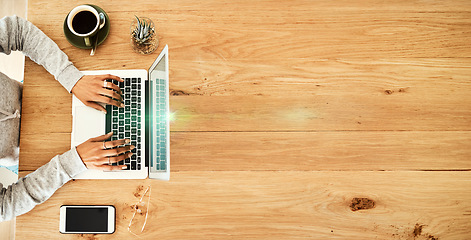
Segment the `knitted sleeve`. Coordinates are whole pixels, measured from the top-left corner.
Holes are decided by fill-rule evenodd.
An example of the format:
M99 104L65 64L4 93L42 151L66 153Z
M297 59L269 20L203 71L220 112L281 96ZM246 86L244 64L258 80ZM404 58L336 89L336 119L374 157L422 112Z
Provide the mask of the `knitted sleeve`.
M0 19L0 51L6 54L10 54L11 51L21 51L32 60L41 65L50 73L70 92L77 82L83 75L69 60L66 54L60 50L58 46L38 28L28 21L16 16L10 16Z
M29 211L39 204L50 198L55 191L78 174L86 170L86 168L75 149L74 148L62 154L55 156L50 162L44 165L32 173L20 179L16 183L5 188L2 186L0 193L0 221L6 221L11 219L16 216L23 214Z

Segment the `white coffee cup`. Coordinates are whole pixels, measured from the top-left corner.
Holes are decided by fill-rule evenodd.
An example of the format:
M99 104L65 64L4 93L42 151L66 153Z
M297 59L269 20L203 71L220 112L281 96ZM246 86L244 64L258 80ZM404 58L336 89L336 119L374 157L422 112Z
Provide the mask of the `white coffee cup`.
M103 13L99 13L96 9L89 5L80 5L71 10L71 11L67 17L67 25L70 32L79 37L83 38L86 46L91 46L90 38L97 34L100 29L105 25L105 17Z

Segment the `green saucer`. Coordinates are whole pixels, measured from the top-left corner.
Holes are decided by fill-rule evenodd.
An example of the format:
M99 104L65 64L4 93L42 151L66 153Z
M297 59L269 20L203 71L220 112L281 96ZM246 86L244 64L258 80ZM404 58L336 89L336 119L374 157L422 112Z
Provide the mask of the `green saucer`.
M104 14L105 18L105 24L103 28L99 30L99 32L94 36L90 38L91 42L94 42L96 37L98 37L98 46L104 42L108 35L110 30L110 23L109 18L105 11L99 7L94 5L88 4L88 5L93 7L94 8L100 13L100 12ZM75 36L69 29L67 26L67 16L64 21L64 25L63 28L65 36L69 43L78 48L85 49L90 49L93 47L91 46L86 46L84 41L83 38Z

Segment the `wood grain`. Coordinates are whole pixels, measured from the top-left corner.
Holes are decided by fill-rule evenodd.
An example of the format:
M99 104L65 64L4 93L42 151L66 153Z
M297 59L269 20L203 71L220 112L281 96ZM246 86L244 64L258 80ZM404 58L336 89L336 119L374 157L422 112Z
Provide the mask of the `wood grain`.
M145 239L284 239L326 238L335 239L425 239L431 236L441 239L466 239L471 228L469 199L471 194L468 190L471 186L471 172L332 172L288 171L284 173L260 171L217 172L205 171L198 172L187 171L173 173L170 183L148 180L120 180L98 181L77 180L60 189L47 203L39 206L31 212L17 218L18 226L25 230L17 232L18 239L30 239L38 236L39 231L44 238L53 239L78 239L75 235L61 235L58 231L59 207L64 204L114 204L117 209L117 232L112 235L96 235L91 238L108 239L131 239L132 235L127 232L127 226L132 215L132 205L136 203L147 186L151 184L152 190L149 222L142 236ZM375 201L375 207L371 209L353 211L349 208L354 197L363 197ZM414 228L418 224L422 227L422 233L414 238ZM120 194L115 194L115 188L109 188L110 184L120 185ZM29 220L39 218L43 220L35 222ZM89 238L85 235L79 238Z
M471 47L471 2L466 0L448 1L388 1L376 0L356 1L298 0L287 2L274 0L248 1L209 0L198 2L186 0L164 1L143 0L135 3L120 1L90 1L107 11L111 24L110 34L95 56L89 57L89 51L75 48L64 37L62 25L67 13L78 4L73 1L30 0L28 18L56 42L80 70L127 69L147 69L166 43L170 49L170 106L173 117L171 124L171 182L144 180L116 181L72 181L57 191L50 200L18 219L17 239L31 238L128 239L133 237L126 230L132 207L146 185L152 185L153 195L150 221L143 239L361 239L465 239L469 237L471 207L469 203L471 140ZM23 100L20 161L23 176L70 148L71 116L71 95L40 66L27 59ZM114 235L59 235L58 230L58 206L63 204L114 204L118 210L118 229ZM129 43L129 26L134 15L150 17L156 23L160 44L158 52L147 56L134 54ZM353 211L349 207L353 198L367 198L376 204L372 209Z
M336 131L363 131L367 130L402 131L414 130L423 131L471 131L471 110L453 107L464 103L457 100L456 104L448 103L442 103L441 99L435 99L430 102L418 102L404 100L393 96L386 100L382 101L385 97L379 96L366 95L346 98L316 96L301 98L256 97L232 97L228 96L220 97L215 96L211 97L185 96L171 98L171 110L173 114L172 131ZM47 107L47 112L32 113L28 116L30 108L26 107L23 111L24 119L22 120L25 132L37 131L39 133L59 132L63 133L71 132L71 122L72 118L69 107L66 113L58 111L62 108L66 109L68 104L62 106ZM34 108L49 101L52 105L59 101L53 102L49 99L31 98L31 112L38 111L44 107ZM50 124L48 128L43 127L45 123ZM371 105L362 105L366 102L371 102ZM30 101L24 98L25 103ZM70 97L63 99L69 101Z
M269 15L255 11L244 14L229 14L224 11L198 12L196 16L189 12L177 12L145 11L140 14L154 18L159 29L159 40L172 46L171 58L196 61L207 60L257 59L263 61L268 59L315 58L382 58L386 57L403 58L433 58L470 57L467 50L467 44L471 38L470 24L470 12L446 13L427 13L371 12L359 14L355 12L337 12L337 14L320 12L306 12L299 17L288 11L274 11ZM128 55L113 54L115 49L130 49L128 32L133 13L114 12L110 9L109 16L114 22L108 39L101 49L120 59L126 59ZM88 52L71 47L64 37L61 24L56 22L63 22L68 11L64 10L54 16L58 17L39 26L60 45L73 60L77 57L86 57ZM118 62L127 66L133 60L128 58L127 60ZM89 66L84 62L77 64L80 68ZM42 18L47 16L37 16Z
M420 131L352 131L336 131L332 132L171 132L171 171L293 171L324 170L359 171L363 170L378 171L423 170L471 170L471 163L469 159L471 152L471 137L468 132L440 131L436 132ZM53 157L70 149L70 133L50 133L39 139L35 139L33 134L23 134L21 158L26 160L21 164L21 169L32 171L46 163Z
M173 59L188 60L228 60L236 58L265 60L269 59L304 58L333 58L346 57L350 58L395 57L401 58L408 57L470 57L468 46L471 36L470 27L471 23L469 3L464 1L453 6L442 7L455 4L432 3L430 9L416 6L421 2L415 2L415 10L408 4L384 3L380 1L372 1L368 4L348 4L343 8L324 1L313 4L308 1L292 1L289 5L274 1L246 3L209 2L195 5L184 2L170 4L170 10L153 1L144 1L139 4L129 4L124 7L103 1L91 1L107 11L113 23L110 36L102 51L114 53L116 49L130 49L128 38L130 21L136 13L150 17L156 22L161 41L170 44ZM60 4L38 1L30 4L30 8L40 10L29 18L38 22L38 26L59 43L72 58L87 56L87 51L75 49L68 44L64 37L61 24L74 4L67 2ZM87 67L86 61L78 62L78 68ZM115 54L120 59L125 59L128 55ZM244 10L234 11L242 6ZM118 61L124 65L128 62ZM439 11L433 9L440 7Z
M419 10L418 7L424 3L419 0L405 1L392 1L370 0L355 2L344 0L334 2L326 0L318 0L315 5L309 0L299 0L293 1L289 4L281 3L277 0L266 0L255 2L248 0L241 0L236 3L229 0L200 2L196 4L190 0L159 1L157 5L153 0L143 0L136 4L122 3L118 5L105 1L96 1L91 1L92 4L97 4L105 9L109 9L118 12L143 11L151 9L168 11L171 10L189 11L187 12L211 10L242 12L241 14L247 11L254 10L263 12L280 11L296 11L301 12L334 10L343 11L347 10L352 11L379 10L390 11L417 12L435 12L439 10L441 12L462 12L468 10L471 5L469 1L463 0L456 0L451 4L445 1L429 1L426 6L422 6ZM28 2L29 6L29 10L34 9L47 9L52 12L57 10L61 11L77 4L72 1L64 1L53 3L48 1L40 0L41 1ZM40 15L45 14L45 12L38 12L34 15Z
M172 124L172 131L299 131L334 130L471 130L471 98L468 93L471 89L471 82L468 77L471 73L470 59L440 60L415 59L411 61L394 61L378 60L368 63L361 61L322 61L316 62L300 60L297 65L281 66L276 63L251 66L252 61L233 61L233 66L229 67L215 62L205 62L191 63L183 61L172 62L177 69L185 69L184 73L172 74L170 86L172 95L170 101L171 109L175 114L175 120ZM23 113L29 114L22 121L32 123L23 126L43 131L38 125L43 122L61 121L47 118L37 122L44 114L67 114L62 117L65 121L70 121L70 95L51 76L43 80L32 81L31 85L25 85ZM52 132L70 132L70 125L51 124L45 131ZM36 65L27 60L27 67ZM221 73L212 69L225 69ZM276 72L278 68L286 71ZM25 129L27 133L33 129Z

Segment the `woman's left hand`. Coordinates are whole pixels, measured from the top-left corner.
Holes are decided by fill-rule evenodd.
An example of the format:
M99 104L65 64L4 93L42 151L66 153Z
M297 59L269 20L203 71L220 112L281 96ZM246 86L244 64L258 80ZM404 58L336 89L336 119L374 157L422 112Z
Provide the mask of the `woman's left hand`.
M106 113L106 109L98 103L110 104L119 107L124 107L122 95L120 88L111 82L105 80L116 80L120 82L124 82L125 81L116 76L108 74L109 75L84 75L76 84L72 89L72 93L80 100L86 105L95 109L102 111Z

